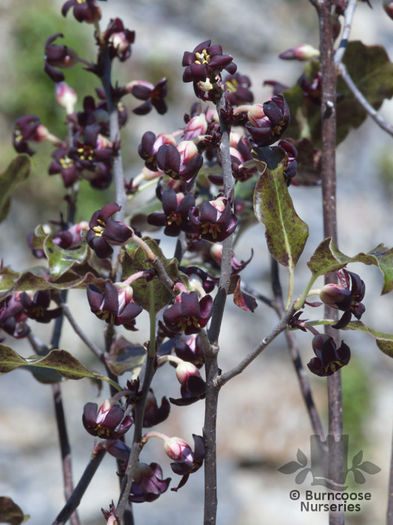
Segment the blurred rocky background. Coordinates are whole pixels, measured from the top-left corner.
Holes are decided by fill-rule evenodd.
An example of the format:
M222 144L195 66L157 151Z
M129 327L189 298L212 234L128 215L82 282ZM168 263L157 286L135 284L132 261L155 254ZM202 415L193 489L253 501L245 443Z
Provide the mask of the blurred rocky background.
M142 166L135 149L144 131L165 132L180 128L193 100L192 87L181 83L183 52L210 38L234 57L240 71L251 78L258 103L270 96L270 90L262 86L264 80L273 79L292 85L303 70L301 64L279 61L277 54L304 41L318 47L317 17L308 1L262 0L110 0L101 4L104 15L103 28L110 17L119 16L136 35L132 59L123 66L116 65L114 73L122 81L143 79L155 82L164 75L169 79L168 115L132 118L123 139L127 176L135 176ZM308 524L327 524L327 513L304 513L289 497L290 489L311 489L310 477L298 488L292 476L281 474L277 468L294 459L299 448L309 457L311 428L283 336L278 338L247 371L224 387L220 396L218 424L219 489L219 525ZM63 114L54 101L52 83L43 71L44 44L49 35L64 32L65 42L87 58L94 56L92 28L60 15L61 1L0 0L0 148L1 170L12 160L11 135L14 120L23 114L34 113L55 133L64 136ZM0 377L0 494L12 497L30 517L31 525L50 524L63 505L62 477L50 386L37 383L27 371L16 371ZM350 444L349 462L357 451L364 450L364 458L380 466L380 473L367 477L365 485L353 485L353 490L372 492L372 501L362 505L362 512L347 514L348 525L384 523L392 426L393 362L381 353L368 335L344 333L345 342L352 348L352 363L343 369L345 428ZM393 157L390 137L369 120L349 136L338 148L338 196L340 250L350 255L371 249L381 242L393 246ZM57 218L64 205L58 197L63 187L57 177L47 177L49 148L43 145L33 159L33 176L17 190L8 219L0 225L0 258L20 271L35 263L25 243L26 234L38 223ZM136 523L191 525L202 524L203 476L201 468L178 494L169 491L152 504L134 505ZM220 366L224 371L236 363L269 332L276 318L263 304L252 315L230 305L225 315ZM74 480L78 480L87 462L94 442L80 424L85 401L101 402L105 395L86 379L78 382L65 381L62 386L73 454ZM305 264L322 237L321 188L291 188L297 212L310 225L310 239L298 266L295 293L300 293L309 275ZM104 522L99 510L118 498L114 459L106 456L79 509L83 525L97 525ZM351 38L385 46L392 59L393 48L393 22L383 13L381 1L373 0L373 10L364 3L359 3ZM353 270L359 272L367 284L365 322L376 329L393 333L393 297L380 295L381 277L375 268L353 265ZM247 259L253 246L255 257L244 273L245 280L265 294L269 295L269 260L262 226L253 226L236 247L238 259ZM202 431L203 407L201 402L189 408L174 407L161 430L188 439ZM81 324L99 346L103 344L100 324L90 311L83 292L72 292L69 302ZM85 218L113 197L113 191L97 192L82 183L79 218ZM67 81L79 92L79 109L84 95L93 93L97 83L93 77L77 68L67 71ZM67 325L60 344L94 369L99 366ZM178 394L178 385L171 367L164 367L154 379L153 387L157 396ZM314 376L310 379L318 407L326 423L326 380ZM159 446L148 446L141 459L160 462L167 477L172 473ZM297 338L305 364L312 356L310 337L301 333ZM135 343L148 340L147 319L138 319L139 332L130 334ZM32 353L26 342L7 342L25 357ZM393 123L393 102L385 102L380 112ZM48 328L38 324L37 335L47 338ZM163 249L170 255L174 246L166 242Z

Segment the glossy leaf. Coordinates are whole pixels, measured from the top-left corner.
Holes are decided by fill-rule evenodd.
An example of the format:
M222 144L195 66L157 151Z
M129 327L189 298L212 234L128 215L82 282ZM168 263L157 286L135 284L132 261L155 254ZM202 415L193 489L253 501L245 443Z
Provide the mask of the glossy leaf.
M147 351L142 345L134 344L123 337L119 337L112 346L110 352L104 355L106 365L114 375L119 376L127 372L131 372L131 381L137 378L146 358Z
M5 345L0 344L0 373L6 373L21 367L30 367L48 369L57 371L64 378L76 380L86 378L100 379L108 382L118 389L120 388L117 384L108 378L88 369L67 351L54 349L44 357L33 356L35 357L25 359L9 347Z
M6 523L12 525L19 525L25 521L30 517L25 515L21 509L11 498L7 497L0 497L0 523Z
M384 282L381 294L389 293L393 288L393 249L389 249L381 243L374 249L367 253L361 252L354 256L350 257L342 253L331 238L327 238L319 245L308 263L307 263L315 279L320 276L330 272L336 271L353 262L360 262L369 265L376 265L382 273L384 278Z
M295 210L284 178L285 154L280 148L276 148L276 159L267 159L266 167L257 182L254 193L254 211L258 221L264 224L267 243L270 253L280 264L293 268L296 264L304 248L308 235L308 225L300 219Z
M134 291L133 300L148 312L150 308L150 297L153 297L153 306L156 313L168 304L172 297L170 293L163 283L155 276L149 281L145 278L140 278L134 281L132 285ZM126 279L133 274L142 270L153 270L152 264L147 258L145 253L142 248L138 247L135 249L130 249L124 253L122 261L123 267L122 281ZM175 281L180 279L180 275L178 269L178 263L176 259L166 259L158 245L155 241L149 238L144 239L153 252L162 262L169 276Z
M6 217L8 213L10 205L10 196L16 187L27 179L29 175L31 166L30 159L27 155L19 155L10 163L5 171L0 174L0 222L2 222Z

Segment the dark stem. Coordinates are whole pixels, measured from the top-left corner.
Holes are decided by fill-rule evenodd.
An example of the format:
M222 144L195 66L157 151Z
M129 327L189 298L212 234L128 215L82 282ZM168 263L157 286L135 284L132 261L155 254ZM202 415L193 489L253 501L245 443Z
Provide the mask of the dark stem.
M392 434L392 448L391 452L390 471L389 481L388 492L388 497L387 518L386 525L393 525L393 431Z
M285 336L289 352L298 378L300 390L309 416L313 432L320 437L320 442L325 442L323 428L319 414L315 405L311 389L296 342L295 335L286 329ZM277 315L281 318L285 313L284 304L280 280L278 262L273 258L271 258L271 274L272 288L275 299Z
M204 524L216 525L217 505L217 470L216 447L216 424L219 387L216 382L218 374L218 343L230 281L231 269L233 234L222 242L223 247L218 291L214 301L211 323L208 332L209 345L204 345L206 380L205 414L203 432L205 442L206 454L204 464L205 485L204 490ZM220 148L220 157L223 175L224 189L224 196L233 208L233 190L235 181L232 172L232 166L230 152L230 127L224 117L226 106L225 90L223 91L221 97L216 106L220 124L221 137Z
M217 464L216 453L216 430L217 410L219 389L215 385L215 379L218 373L217 356L215 352L213 355L205 355L206 385L206 393L205 416L203 430L203 434L206 450L206 454L204 462L204 487L205 491L204 522L205 525L213 525L216 523L217 505Z
M320 58L322 81L321 115L322 121L322 145L321 158L323 213L324 237L331 237L337 244L336 182L335 152L336 148L336 69L334 61L333 32L331 11L333 6L332 0L324 0L319 7L320 41ZM328 403L329 421L328 432L339 445L342 441L343 423L341 373L339 371L328 377ZM344 463L342 446L334 446L330 452L328 477L338 483L342 480ZM329 525L344 525L344 514L341 512L329 512ZM327 325L325 332L334 339L338 347L338 331ZM334 319L337 312L326 306L325 311L325 317ZM334 282L335 275L327 275L324 282Z
M66 523L66 522L74 511L79 505L82 498L85 492L96 472L105 454L105 450L102 449L94 453L81 478L67 502L55 520L51 525L61 525Z

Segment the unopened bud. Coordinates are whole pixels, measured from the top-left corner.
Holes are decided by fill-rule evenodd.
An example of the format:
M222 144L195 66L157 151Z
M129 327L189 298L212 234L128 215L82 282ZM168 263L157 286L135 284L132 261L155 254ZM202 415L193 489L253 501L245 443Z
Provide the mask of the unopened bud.
M319 50L308 44L300 44L283 52L278 57L285 60L293 60L304 61L319 57L320 53Z
M77 101L77 95L74 89L73 89L65 82L59 82L55 84L55 93L57 102L62 108L66 110L67 115L74 113L74 108Z

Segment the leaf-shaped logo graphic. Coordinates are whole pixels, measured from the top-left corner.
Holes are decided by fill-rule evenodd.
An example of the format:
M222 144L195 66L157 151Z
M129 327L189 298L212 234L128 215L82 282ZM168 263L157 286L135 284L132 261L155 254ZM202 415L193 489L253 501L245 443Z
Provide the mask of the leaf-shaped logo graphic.
M278 469L281 473L288 474L292 474L304 466L294 461L292 461L287 463Z
M297 459L299 463L300 464L304 467L306 466L308 461L306 455L299 449L298 448L297 455Z
M352 467L354 468L359 466L362 461L363 457L363 451L360 451L353 457L352 462Z
M379 472L380 472L381 469L379 467L372 463L368 461L365 461L358 466L358 468L369 474L375 474Z
M301 484L305 481L306 477L309 472L311 473L311 469L309 468L304 468L296 475L295 479L295 483L297 484Z

